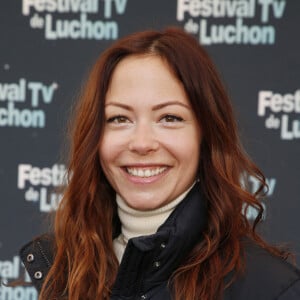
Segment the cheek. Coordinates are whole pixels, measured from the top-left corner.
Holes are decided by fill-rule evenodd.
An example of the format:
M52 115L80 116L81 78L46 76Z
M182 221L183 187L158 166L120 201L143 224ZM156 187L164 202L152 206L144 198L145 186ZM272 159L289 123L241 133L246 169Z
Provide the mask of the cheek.
M105 174L107 175L107 170L109 167L110 163L112 159L112 151L109 150L114 148L109 144L107 139L103 138L100 144L99 143L99 148L98 153L100 161L101 166Z
M189 168L193 168L198 166L198 164L200 157L200 147L194 143L185 143L183 142L178 149L177 152L181 159L181 161L185 163Z
M186 135L181 141L179 140L176 151L181 161L184 165L187 170L188 168L190 172L193 173L197 172L199 164L200 158L201 139L200 134L197 133L190 136Z
M108 175L107 173L119 162L122 152L125 146L121 144L120 138L110 135L104 135L103 139L102 140L99 145L99 149L98 152L100 161L102 168L106 175Z
M114 189L116 188L114 183L113 168L113 156L111 155L112 153L113 152L109 151L109 147L103 145L99 147L98 153L101 167L106 179Z
M174 153L174 155L184 160L188 160L188 161L194 158L195 158L195 160L199 159L201 140L201 136L199 131L193 130L191 131L183 131L182 133L178 133L178 132L174 135L165 135L162 140L162 144L172 152Z

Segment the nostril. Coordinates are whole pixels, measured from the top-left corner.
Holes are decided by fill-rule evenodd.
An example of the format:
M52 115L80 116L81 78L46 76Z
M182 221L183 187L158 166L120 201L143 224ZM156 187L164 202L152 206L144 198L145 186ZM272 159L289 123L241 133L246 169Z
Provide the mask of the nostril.
M136 138L138 137L133 137L129 144L129 150L143 155L156 150L159 148L159 143L154 139L150 137L144 136L142 137Z

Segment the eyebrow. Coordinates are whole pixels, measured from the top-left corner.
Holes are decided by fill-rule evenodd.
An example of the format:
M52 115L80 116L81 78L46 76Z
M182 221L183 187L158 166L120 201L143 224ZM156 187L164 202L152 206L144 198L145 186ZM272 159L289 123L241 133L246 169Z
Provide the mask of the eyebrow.
M186 104L179 101L167 101L153 106L152 110L155 111L163 108L168 106L175 105L179 105L184 107L190 110L190 106ZM120 107L129 111L133 111L133 109L132 107L122 103L118 102L111 102L109 103L108 103L104 106L115 106Z
M152 110L155 111L163 108L167 106L175 105L179 105L184 107L188 109L190 109L190 106L179 101L166 101L168 102L164 102L160 104L155 105Z
M125 104L117 102L112 102L105 104L105 107L110 106L115 106L120 107L127 110L132 111L133 109L133 108Z

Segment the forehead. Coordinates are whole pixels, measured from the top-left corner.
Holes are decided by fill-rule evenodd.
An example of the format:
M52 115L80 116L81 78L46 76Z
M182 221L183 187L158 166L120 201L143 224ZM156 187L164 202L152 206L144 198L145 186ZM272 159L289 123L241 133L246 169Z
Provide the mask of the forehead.
M133 55L127 57L120 61L114 70L106 96L106 101L110 101L111 99L120 98L139 99L143 98L145 100L149 98L153 100L160 100L165 98L169 100L168 98L176 98L184 100L186 103L187 97L182 84L174 74L166 61L157 55Z
M122 59L116 66L112 74L111 81L118 79L121 77L129 78L136 74L139 78L143 79L142 75L149 78L156 78L163 75L172 79L177 80L176 76L169 65L166 60L159 56L154 54L146 54L144 55L130 55Z

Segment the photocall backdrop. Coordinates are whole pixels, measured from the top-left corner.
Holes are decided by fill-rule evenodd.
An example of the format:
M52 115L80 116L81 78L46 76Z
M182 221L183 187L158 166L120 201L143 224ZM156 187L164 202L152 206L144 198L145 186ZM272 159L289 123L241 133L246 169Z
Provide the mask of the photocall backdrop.
M88 70L100 53L117 39L133 32L151 28L159 29L172 25L179 26L195 36L211 55L221 74L233 102L243 143L249 154L260 167L266 176L269 186L268 196L261 202L265 208L265 218L260 230L268 241L275 244L285 242L292 248L299 262L300 254L300 201L299 162L300 148L300 66L299 62L300 46L299 32L300 26L300 2L292 0L174 0L170 1L150 0L23 0L16 1L2 0L0 4L0 46L0 128L1 136L0 175L1 191L0 214L0 278L5 282L23 276L24 269L18 257L19 248L32 238L48 229L45 220L55 208L61 196L55 189L61 184L66 167L61 159L62 150L68 141L65 135L68 116ZM37 294L33 287L20 287L10 288L1 286L0 291L0 300L37 300ZM258 183L251 177L247 180L253 192ZM247 209L247 217L252 220L256 215L255 209Z

